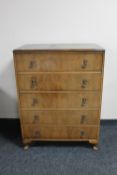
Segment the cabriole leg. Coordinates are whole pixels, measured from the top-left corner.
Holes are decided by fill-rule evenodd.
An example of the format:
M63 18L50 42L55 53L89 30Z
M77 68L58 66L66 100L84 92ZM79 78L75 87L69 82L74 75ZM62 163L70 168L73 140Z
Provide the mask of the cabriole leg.
M93 145L93 150L97 151L98 149L98 141L96 140L89 140L89 143Z
M23 140L24 150L28 150L29 148L29 144L32 142L30 140L26 139Z

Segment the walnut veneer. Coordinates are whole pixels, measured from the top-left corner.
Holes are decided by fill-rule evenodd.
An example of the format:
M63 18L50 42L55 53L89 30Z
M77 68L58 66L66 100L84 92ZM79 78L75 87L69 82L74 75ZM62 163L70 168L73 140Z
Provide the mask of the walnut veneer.
M104 61L104 50L100 47L96 45L86 44L71 44L42 45L26 45L17 49L13 50L14 56L15 70L16 74L17 88L19 103L19 109L23 142L25 145L33 141L47 140L51 141L55 140L64 141L88 141L93 144L98 144L99 139L100 121L101 102L102 92L103 75Z

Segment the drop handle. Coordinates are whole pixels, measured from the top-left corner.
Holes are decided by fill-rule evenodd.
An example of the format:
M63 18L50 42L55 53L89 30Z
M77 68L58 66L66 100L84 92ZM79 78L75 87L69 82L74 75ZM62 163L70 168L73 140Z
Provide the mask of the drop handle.
M38 99L37 98L33 98L32 101L32 106L34 106L38 104Z
M34 68L36 65L36 63L33 59L31 62L30 60L29 67L30 69Z
M81 118L80 123L83 124L85 120L86 116L84 115L82 115Z
M84 80L83 78L81 86L82 88L86 88L86 86L88 82L85 78Z
M38 120L39 122L39 116L38 115L34 115L33 122L34 125Z
M40 131L35 131L34 133L34 137L37 137L35 138L40 137Z
M31 80L31 88L33 88L37 87L37 80L34 76Z
M80 131L80 137L82 138L85 134L85 132L84 131Z
M87 67L88 62L85 58L82 63L81 68L84 69Z
M81 105L83 108L86 104L87 100L86 98L82 98Z

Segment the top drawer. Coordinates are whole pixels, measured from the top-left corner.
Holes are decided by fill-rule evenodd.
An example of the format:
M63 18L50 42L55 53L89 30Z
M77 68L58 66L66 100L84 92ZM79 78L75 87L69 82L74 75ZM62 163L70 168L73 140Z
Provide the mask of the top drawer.
M101 71L102 67L102 61L103 57L101 52L42 52L38 53L16 53L14 56L15 61L16 65L17 71L32 72L66 72L89 71Z

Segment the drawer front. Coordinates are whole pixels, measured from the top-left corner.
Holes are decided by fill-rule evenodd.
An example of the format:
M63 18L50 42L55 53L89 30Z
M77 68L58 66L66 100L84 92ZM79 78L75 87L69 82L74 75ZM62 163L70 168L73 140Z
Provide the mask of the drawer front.
M98 127L93 126L91 127L61 127L63 126L59 127L53 126L54 127L48 126L40 126L40 127L36 125L35 126L33 125L23 125L24 136L25 138L40 139L82 139L80 140L85 139L96 139L98 134Z
M64 110L57 110L59 111L53 110L31 111L25 110L21 110L21 115L23 123L24 124L33 124L33 125L37 124L38 126L43 125L60 125L58 126L73 125L75 126L80 125L98 125L99 123L99 111L97 110L68 110L70 111Z
M95 91L93 92L80 92L82 93L74 92L68 92L70 93L64 92L52 92L32 93L21 93L20 96L20 102L21 108L31 108L36 109L34 108L42 109L51 108L49 109L56 108L91 108L99 108L100 104L100 92L95 92Z
M20 90L55 90L53 91L60 90L100 90L101 88L101 81L102 77L101 73L39 73L37 74L19 74L18 77L18 85Z
M27 72L34 71L45 72L68 71L101 71L102 67L102 53L96 52L89 52L91 53L85 52L46 52L44 53L38 53L30 54L32 53L24 54L26 53L22 54L15 54L16 65L17 71L29 71Z

